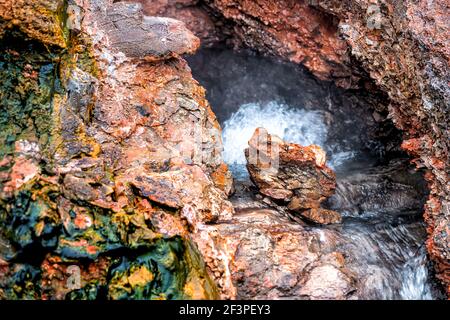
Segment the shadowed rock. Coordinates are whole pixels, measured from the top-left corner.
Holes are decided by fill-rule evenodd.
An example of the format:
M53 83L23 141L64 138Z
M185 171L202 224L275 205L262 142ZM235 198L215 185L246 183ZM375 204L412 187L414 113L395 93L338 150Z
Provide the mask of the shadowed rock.
M105 15L103 16L106 30L111 41L111 45L124 53L128 56L138 58L162 59L177 55L194 53L198 48L200 44L200 40L189 30L188 30L183 22L171 18L161 17L152 17L143 15L142 4L121 2L115 3L107 10Z

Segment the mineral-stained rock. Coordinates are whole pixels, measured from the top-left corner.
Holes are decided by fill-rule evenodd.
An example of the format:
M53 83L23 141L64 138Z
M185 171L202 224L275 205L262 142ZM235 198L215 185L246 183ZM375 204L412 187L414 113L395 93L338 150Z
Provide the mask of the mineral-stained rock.
M45 0L38 0L20 10L13 1L2 0L0 4L0 44L5 51L0 58L0 98L3 110L0 119L0 225L2 242L0 249L0 298L82 299L111 298L167 299L188 298L203 299L236 297L229 269L230 253L223 245L224 241L211 222L230 218L234 211L225 194L231 190L230 175L221 158L220 127L205 98L205 92L192 77L189 68L180 55L194 52L200 42L182 23L172 19L143 16L141 5L110 0L68 1L70 23L64 24L60 20L33 14L35 9L41 14L50 12L38 8L55 9ZM63 34L70 38L63 45L59 36Z
M223 17L223 21L232 31L232 42L237 46L244 45L262 52L283 57L295 63L301 63L320 79L332 79L344 87L350 87L356 85L359 73L352 70L350 56L347 51L347 44L339 37L337 25L337 21L328 13L308 5L308 1L286 0L275 1L265 0L207 0L206 3L213 12Z
M310 232L301 225L282 216L277 211L268 209L247 209L240 210L234 215L233 220L218 225L220 231L227 242L228 250L234 253L234 259L231 267L233 278L237 288L238 298L243 299L349 299L357 288L355 276L347 269L344 257L341 252L337 251L333 236L325 237L324 234L328 234L328 230ZM323 239L328 239L324 244Z
M16 28L27 35L30 39L37 39L43 43L62 47L66 47L66 40L63 31L61 27L64 10L64 0L44 0L34 1L20 0L16 1L0 0L0 37L8 30Z
M257 128L249 143L249 147L245 151L247 162L247 167L251 178L258 188L260 193L274 200L286 204L289 210L298 213L307 219L322 224L336 223L341 221L340 213L320 208L321 203L333 194L336 185L334 172L325 165L325 153L320 147L313 145L306 148L296 144L283 142L279 137L270 134L263 128Z
M117 48L130 57L161 59L159 58L166 58L174 54L194 53L200 44L199 39L192 34L181 21L165 17L160 17L144 16L141 4L133 3L120 2L108 7L103 15L98 15L103 28L107 33L112 46Z
M208 46L216 43L223 39L223 34L219 33L213 21L212 17L209 16L207 11L200 4L198 0L126 0L129 2L138 2L142 4L144 14L150 16L157 16L174 18L178 20L183 21L186 25L196 36L200 38L202 42L202 46Z

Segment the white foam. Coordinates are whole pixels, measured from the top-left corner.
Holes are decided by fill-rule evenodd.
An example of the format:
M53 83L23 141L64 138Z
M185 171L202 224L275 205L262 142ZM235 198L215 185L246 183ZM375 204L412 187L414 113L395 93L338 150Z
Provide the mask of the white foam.
M294 109L290 108L286 105L273 101L263 105L252 103L242 105L237 112L232 115L223 125L224 161L229 164L245 164L244 149L248 147L248 142L257 127L263 127L267 129L270 134L276 134L285 141L305 145L315 144L324 147L327 136L327 129L322 114L316 111L308 111L301 109Z

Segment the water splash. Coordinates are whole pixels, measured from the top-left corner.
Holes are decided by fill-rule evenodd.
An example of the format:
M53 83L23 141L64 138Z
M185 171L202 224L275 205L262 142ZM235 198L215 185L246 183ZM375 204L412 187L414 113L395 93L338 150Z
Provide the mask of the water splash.
M245 170L244 166L246 162L244 154L244 149L248 147L248 142L257 127L263 127L267 129L270 134L276 134L285 141L299 144L305 146L313 144L319 145L327 151L329 155L328 165L334 169L342 165L357 154L353 151L338 151L331 154L330 149L326 144L328 133L328 129L322 112L318 111L309 111L298 108L292 108L284 104L273 101L266 104L251 103L242 105L223 125L224 161L229 164L232 170L238 177L242 176ZM334 147L335 150L339 148Z
M263 127L267 129L270 134L275 134L282 138L283 140L304 145L317 144L323 146L325 143L327 135L327 128L324 123L321 113L316 111L307 111L300 109L292 109L285 105L273 101L263 105L252 103L242 105L229 119L224 122L223 129L224 157L225 162L232 164L246 164L244 149L248 147L248 142L257 127Z
M411 257L404 266L401 273L402 281L402 286L400 292L400 298L404 300L432 300L433 298L431 289L430 285L428 281L429 276L427 266L427 257L424 247L416 255Z

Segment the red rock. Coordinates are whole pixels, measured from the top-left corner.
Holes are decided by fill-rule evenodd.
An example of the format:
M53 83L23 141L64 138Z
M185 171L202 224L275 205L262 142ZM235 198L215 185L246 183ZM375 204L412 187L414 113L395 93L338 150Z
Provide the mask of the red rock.
M341 222L339 213L329 210L321 209L320 204L334 193L336 185L334 172L325 165L325 152L319 147L314 145L306 147L295 144L283 142L279 137L268 134L264 128L257 128L249 143L249 147L245 151L247 166L251 179L259 189L259 192L277 201L282 201L288 209L299 214L312 221L324 224Z
M349 65L350 59L347 50L347 44L339 37L336 21L328 13L322 12L302 1L290 0L273 1L263 0L209 0L205 2L215 11L222 15L226 21L230 21L235 46L244 45L256 49L263 53L268 53L285 58L296 63L301 63L320 79L334 79L343 86L348 87L353 86L352 71Z
M191 30L195 35L201 39L202 45L207 46L219 42L224 36L217 32L216 27L212 19L204 8L200 6L197 0L177 0L173 1L163 0L130 0L130 2L138 2L142 4L144 14L148 16L170 17L184 22L189 30Z
M348 299L355 290L357 281L348 269L343 254L337 251L332 234L325 231L326 236L308 232L299 224L283 216L275 210L261 209L246 209L236 213L231 222L218 224L219 231L226 240L228 250L232 253L234 258L231 264L232 277L237 287L237 298L242 299ZM327 240L321 242L322 238Z
M301 215L306 218L314 222L322 224L326 224L339 223L343 220L340 214L335 211L321 208L311 208L311 209L304 211L301 212Z

